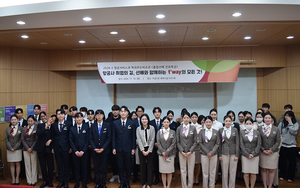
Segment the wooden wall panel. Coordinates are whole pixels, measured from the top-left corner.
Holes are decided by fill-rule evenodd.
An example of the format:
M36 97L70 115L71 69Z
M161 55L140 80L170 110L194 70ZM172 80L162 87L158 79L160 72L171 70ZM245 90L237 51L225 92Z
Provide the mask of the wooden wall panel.
M112 56L112 50L87 50L83 51L79 51L80 53L80 62L112 62L113 57ZM93 66L83 65L79 67L81 68L79 69L90 70L97 70L97 66L91 65Z
M251 47L220 47L218 48L217 49L217 60L251 60Z
M286 53L287 51L287 65L288 67L293 66L300 66L300 45L294 45L292 46L287 46Z
M263 93L263 103L269 103L271 107L270 110L271 112L276 111L277 111L281 112L284 106L285 105L286 105L288 100L287 99L287 91L285 90L277 90L273 89L275 90L264 90Z
M264 73L263 71L264 77L264 88L262 89L287 89L287 79L286 68L272 68L268 69L264 69Z
M122 62L139 61L147 61L147 50L145 49L121 49L119 50L112 50L112 61L115 62Z
M181 51L182 50L177 48L171 49L167 49L168 48L164 49L147 49L147 61L178 61L182 60Z
M300 66L298 67L287 67L287 81L288 89L300 89Z
M13 83L11 79L11 70L5 69L0 69L0 77L1 83L0 92L11 92L12 90L12 83Z
M76 106L76 91L73 91L69 92L69 105L72 106ZM80 108L79 106L78 109Z
M9 92L10 93L0 93L0 100L1 98L0 102L0 106L8 106L12 105L11 99L11 95L13 95Z
M62 104L67 104L70 108L70 97L69 92L50 92L49 95L49 105L48 103L49 108L49 112L55 112L56 109L59 109Z
M74 70L77 70L82 69L76 64L80 62L80 51L66 50L64 51L53 51L49 52L49 60L50 58L49 65L49 70L54 71Z
M287 95L288 98L287 101L288 104L292 104L293 106L293 111L296 113L300 113L300 89L296 90L288 90ZM300 118L300 116L296 116L299 118Z
M264 89L264 70L259 68L257 68L256 71L257 86L257 90L262 89Z
M214 47L210 48L182 48L182 60L215 60L216 58L216 48L212 48Z
M46 51L29 49L13 48L12 51L12 69L23 70L48 70L48 52Z
M11 69L11 48L0 47L0 69Z
M71 84L69 75L64 74L64 72L51 72L50 70L49 75L49 87L50 91L71 91Z
M20 70L12 70L12 75L11 73L12 79L12 88L12 92L45 92L49 90L48 85L48 71L40 71Z
M257 108L260 108L261 106L264 102L264 90L258 89L257 90Z
M27 93L22 92L18 92L16 93L12 93L12 97L11 95L12 100L12 104L17 105L26 105L43 104L48 104L49 100L49 93L47 92L38 92L40 93L35 92Z
M286 47L284 46L258 46L256 47L252 47L252 59L255 60L256 67L285 67L286 65Z

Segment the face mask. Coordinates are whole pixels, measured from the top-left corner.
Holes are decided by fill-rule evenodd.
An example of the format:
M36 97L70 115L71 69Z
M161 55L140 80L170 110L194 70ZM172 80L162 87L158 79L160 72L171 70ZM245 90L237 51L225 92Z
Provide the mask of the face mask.
M84 118L86 115L86 113L84 112L81 112L83 115Z
M263 120L263 118L256 118L257 122L262 122Z
M252 125L246 125L246 129L251 130L252 129Z

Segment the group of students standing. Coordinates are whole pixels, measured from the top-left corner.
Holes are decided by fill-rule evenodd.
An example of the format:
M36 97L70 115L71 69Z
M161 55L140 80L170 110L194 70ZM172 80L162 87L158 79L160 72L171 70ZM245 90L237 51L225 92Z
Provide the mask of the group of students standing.
M235 187L236 174L240 160L246 187L254 187L260 166L264 188L272 187L278 167L279 150L281 147L279 164L280 170L280 180L286 179L290 182L294 181L297 146L296 141L299 129L298 119L295 118L291 105L284 106L286 112L280 120L277 128L276 119L269 111L270 105L264 104L255 115L255 122L252 118L251 112L245 111L238 114L239 121L235 122L235 113L230 110L223 119L223 123L217 121L217 109L211 109L208 116L199 115L195 112L190 114L186 109L182 109L180 117L174 120L174 112L169 110L166 116L161 119L162 111L159 107L152 108L155 119L150 121L149 117L142 106L138 106L135 112L130 113L127 107L114 105L107 119L103 110L88 110L82 107L78 113L76 106L70 108L71 117L68 113L68 105L62 105L60 109L56 109L56 114L48 118L45 112L40 112L38 116L28 116L27 121L17 116L23 109L16 109L16 115L11 116L10 125L7 129L5 138L7 151L7 158L11 165L12 184L19 185L20 162L22 158L22 149L24 158L28 185L34 185L37 181L37 157L42 171L43 183L40 188L47 186L53 187L53 153L55 158L59 180L57 187L63 187L67 188L70 176L70 167L76 182L74 188L78 188L80 179L84 188L91 177L91 158L94 163L94 168L96 188L106 188L107 172L107 162L111 164L113 175L111 182L118 178L120 183L119 188L125 187L130 188L131 171L134 175L133 182L136 182L138 173L138 164L140 166L141 182L143 188L149 187L160 182L160 172L164 188L170 188L176 162L178 159L181 176L181 183L183 188L190 188L194 185L199 185L200 168L202 168L203 187L214 188L218 175L219 163L221 164L222 174L222 188ZM33 109L41 109L38 104ZM289 163L288 170L286 164L287 159ZM136 158L132 165L132 157ZM155 179L153 182L153 170Z

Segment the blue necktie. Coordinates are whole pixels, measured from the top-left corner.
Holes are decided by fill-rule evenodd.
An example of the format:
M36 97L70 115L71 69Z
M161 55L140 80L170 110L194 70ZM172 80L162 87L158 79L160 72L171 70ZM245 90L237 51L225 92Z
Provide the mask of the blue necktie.
M159 121L157 121L157 129L159 129Z
M99 136L100 138L101 128L101 124L98 124L99 128L98 129Z

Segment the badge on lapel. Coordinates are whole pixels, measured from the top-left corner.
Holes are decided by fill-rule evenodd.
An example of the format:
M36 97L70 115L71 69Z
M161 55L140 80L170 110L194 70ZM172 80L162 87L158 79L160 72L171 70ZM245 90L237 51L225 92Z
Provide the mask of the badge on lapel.
M86 130L83 130L82 133L85 134L86 132Z
M214 133L214 136L216 136L216 133Z
M18 132L19 133L21 133L20 129Z
M254 137L258 137L256 134Z
M174 138L174 135L172 134L171 133L170 138Z
M131 125L128 125L128 129L131 129Z
M67 130L67 126L66 128L65 126L63 130Z
M235 136L235 132L233 132L233 136Z
M276 134L276 131L273 131L273 134Z
M31 132L34 133L36 133L36 131Z
M193 131L190 131L190 134L193 134Z

